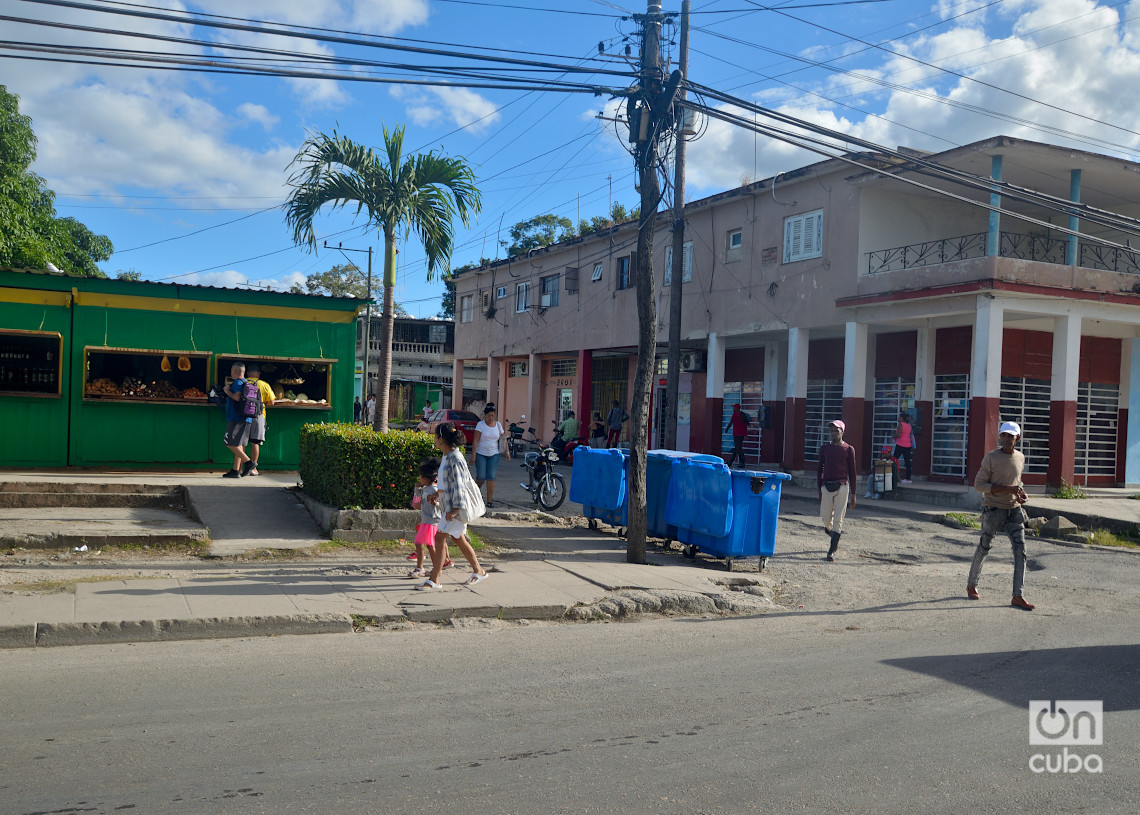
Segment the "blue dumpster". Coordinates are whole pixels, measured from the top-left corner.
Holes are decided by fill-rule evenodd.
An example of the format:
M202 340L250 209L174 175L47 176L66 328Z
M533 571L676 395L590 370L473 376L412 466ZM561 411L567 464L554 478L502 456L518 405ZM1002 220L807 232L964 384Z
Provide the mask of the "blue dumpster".
M590 521L590 528L595 528L599 520L609 525L621 527L628 527L628 450L610 449L602 450L580 447L575 450L569 496L570 500L583 505L583 513Z
M678 539L678 530L676 526L667 522L665 515L670 486L673 462L680 459L688 459L693 461L711 463L723 463L723 459L717 456L661 449L648 451L646 468L647 506L647 531L650 536L666 539L666 547L669 541Z
M692 559L698 551L724 559L730 571L735 558L759 556L761 570L774 552L782 483L791 479L786 473L738 470L730 472L730 489L720 494L720 499L728 508L722 511L729 519L726 531L720 533L719 513L715 512L704 518L699 507L668 509L667 514L678 525L678 538L684 545L683 553ZM686 493L669 494L671 500L686 500ZM719 473L715 480L716 488L723 489L724 479ZM712 489L705 489L701 494L693 493L692 498L705 498ZM699 478L702 472L693 470L689 477Z

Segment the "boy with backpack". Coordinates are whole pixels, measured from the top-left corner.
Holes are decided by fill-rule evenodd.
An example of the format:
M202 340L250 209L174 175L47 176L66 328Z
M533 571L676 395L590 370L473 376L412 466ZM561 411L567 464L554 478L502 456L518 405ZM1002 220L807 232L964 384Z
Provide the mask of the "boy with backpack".
M746 465L743 447L747 434L750 417L741 410L740 403L734 403L733 412L723 432L728 432L731 427L733 440L733 450L726 464L731 467L735 461L742 465Z
M249 385L255 385L258 391L260 410L252 419L249 439L251 463L247 470L243 471L243 475L250 476L260 475L257 468L261 447L265 440L267 427L266 406L273 404L275 400L275 395L272 388L261 377L260 362L251 362L247 368L247 378L246 393L243 397L248 394Z
M260 413L260 398L256 384L248 382L245 378L245 364L235 362L231 367L230 375L233 382L225 389L225 407L227 423L224 439L224 445L234 453L234 467L222 476L226 478L239 478L248 473L253 467L252 459L247 455L244 449L249 442L251 427L253 416Z

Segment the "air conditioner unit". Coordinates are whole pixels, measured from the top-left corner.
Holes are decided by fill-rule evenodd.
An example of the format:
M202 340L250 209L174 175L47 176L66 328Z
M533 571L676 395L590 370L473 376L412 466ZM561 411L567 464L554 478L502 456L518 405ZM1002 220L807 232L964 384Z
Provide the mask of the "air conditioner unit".
M550 308L553 304L553 294L549 292L541 294L540 305L543 308Z
M682 353L680 356L680 370L683 372L702 372L706 370L706 356L704 352L696 351Z

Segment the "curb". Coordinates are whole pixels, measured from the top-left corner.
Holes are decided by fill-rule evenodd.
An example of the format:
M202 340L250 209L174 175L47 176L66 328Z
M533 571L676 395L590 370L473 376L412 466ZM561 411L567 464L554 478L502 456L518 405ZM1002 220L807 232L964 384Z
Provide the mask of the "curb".
M353 627L351 615L339 614L315 614L127 621L42 623L0 627L0 648L39 647L170 641L307 634L352 633Z

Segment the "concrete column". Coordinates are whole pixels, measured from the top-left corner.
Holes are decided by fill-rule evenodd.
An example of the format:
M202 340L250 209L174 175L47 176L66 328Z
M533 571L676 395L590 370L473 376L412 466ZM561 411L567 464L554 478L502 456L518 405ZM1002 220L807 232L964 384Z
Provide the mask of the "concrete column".
M765 357L763 391L763 402L768 415L769 427L760 429L760 461L776 464L783 460L784 399L783 394L786 360L786 350L781 342L771 341L765 344L764 351Z
M548 436L547 426L543 421L541 413L542 377L542 359L540 355L531 352L528 359L528 388L527 409L528 425L535 427L540 438Z
M986 251L986 255L995 257L1000 255L1000 213L990 210L989 215L989 225ZM995 181L1002 181L1002 155L994 155L991 160L991 178ZM990 206L1001 207L1001 196L996 191L990 194Z
M867 325L850 320L846 325L844 352L844 376L842 410L842 417L847 427L845 439L855 446L862 468L867 467L873 458L871 447L871 436L866 406L869 334Z
M723 400L724 390L725 347L724 341L715 332L709 334L706 364L706 398Z
M1051 389L1049 462L1047 469L1047 484L1058 487L1063 480L1070 484L1074 483L1077 405L1082 318L1078 315L1065 315L1054 318L1054 329Z
M998 427L1000 423L1000 387L1004 318L1002 304L991 296L978 295L971 364L971 396L968 423L967 462L966 482L971 484L984 455L997 446Z
M503 395L500 389L500 361L493 356L488 356L486 360L487 368L487 401L495 403L498 409L498 415L501 419L503 415L504 401Z
M1081 187L1081 170L1075 169L1071 171L1070 186L1070 202L1079 203ZM1076 235L1069 235L1067 249L1066 263L1072 267L1078 264L1078 239ZM1068 223L1068 229L1075 231L1079 230L1079 217L1074 213L1069 216Z
M788 356L785 401L783 467L790 470L800 470L804 468L803 448L806 417L805 413L810 335L810 330L793 327L788 331Z
M592 398L592 350L585 349L578 351L577 372L577 392L576 396L577 402L576 411L582 428L582 432L588 436L588 429L592 418L591 414ZM603 412L603 421L606 416Z
M453 359L453 366L452 403L452 409L460 410L463 409L464 367L464 361L460 359Z
M916 378L915 401L916 414L912 425L923 432L915 434L914 469L915 474L925 476L930 474L932 451L933 419L933 411L936 394L934 381L936 330L929 328L920 328L917 332L916 355Z

